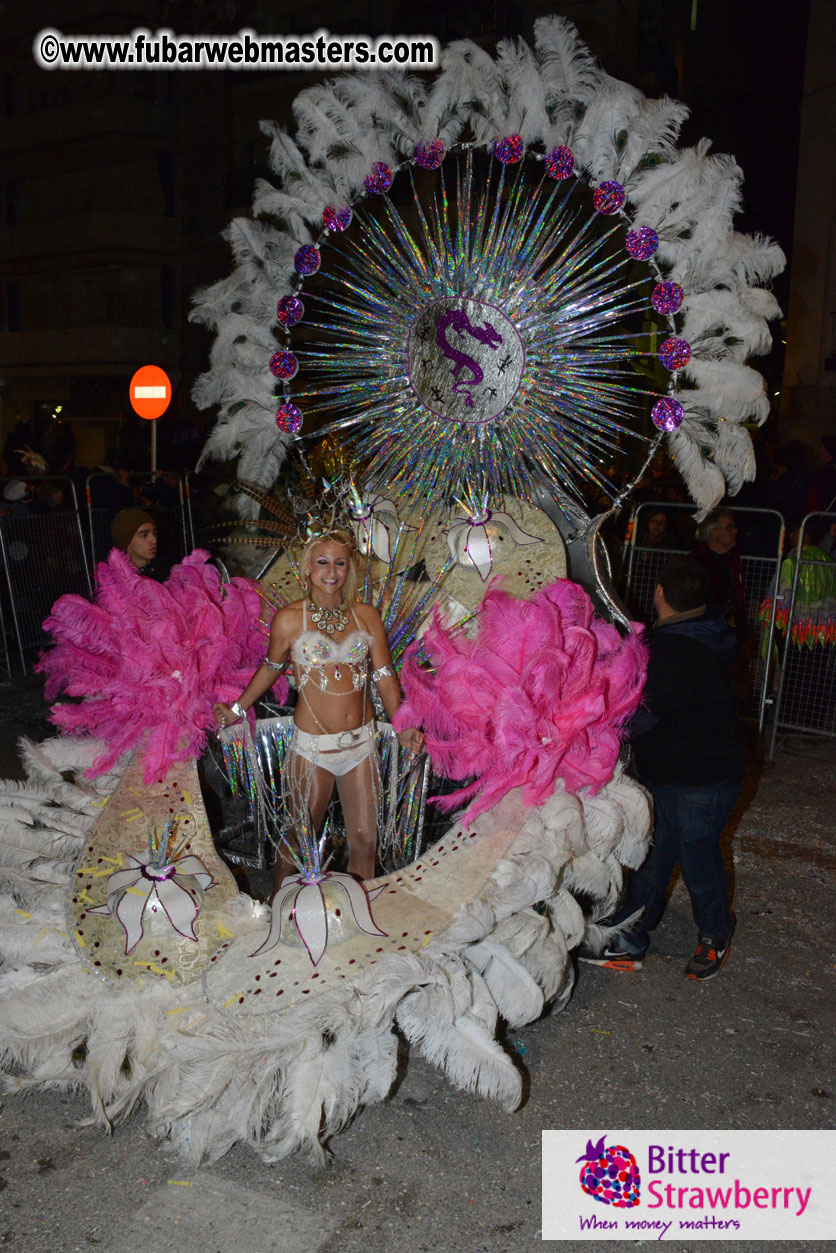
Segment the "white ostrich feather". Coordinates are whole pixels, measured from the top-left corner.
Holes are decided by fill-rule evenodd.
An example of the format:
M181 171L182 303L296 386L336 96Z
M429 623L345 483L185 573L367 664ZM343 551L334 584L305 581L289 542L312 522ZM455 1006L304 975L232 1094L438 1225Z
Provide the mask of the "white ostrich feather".
M609 855L617 843L624 827L624 817L616 798L606 788L594 796L586 796L582 797L585 833L590 850L602 859Z
M253 199L253 213L260 218L270 217L285 221L293 238L299 245L313 243L319 232L310 228L315 225L321 227L321 213L328 201L319 197L319 206L309 203L300 196L277 188L265 179L259 178L255 180L255 189Z
M467 122L467 116L460 106L459 81L455 71L448 71L437 76L433 82L429 92L422 123L422 139L427 142L439 137L447 149L459 140Z
M542 989L521 963L513 957L505 946L492 939L487 939L470 947L467 952L467 960L482 976L501 1015L510 1026L518 1027L535 1020L541 1014L544 1004L544 997Z
M422 126L427 104L427 90L424 82L401 71L391 70L366 75L360 80L343 80L352 90L346 99L357 102L358 116L364 126L370 123L376 128L383 127L395 153L411 156L415 146L422 139Z
M555 931L559 931L565 938L566 945L570 949L577 946L583 937L586 925L582 909L570 891L565 887L561 887L546 903Z
M565 144L571 137L575 121L575 108L591 100L602 77L602 71L588 49L579 38L576 27L567 19L562 17L538 18L534 25L535 46L540 62L540 70L544 88L544 101L550 124L546 146Z
M525 968L542 990L544 1001L548 1002L560 994L566 984L567 972L571 967L568 957L567 941L560 929L553 926L549 918L528 908L499 923L494 935Z
M544 900L552 893L561 865L556 866L545 856L533 852L521 853L500 860L493 877L493 889L490 899L497 918L502 919L522 908L532 900Z
M336 95L332 84L312 86L301 92L294 101L293 110L298 126L298 140L300 145L305 148L314 164L325 166L331 160L353 154L359 156L358 129L355 119L351 113L346 111L343 101Z
M545 87L534 54L527 44L521 41L501 40L497 47L497 65L504 84L504 96L508 103L508 111L504 134L519 134L527 146L546 142L550 131L550 125L545 102Z
M461 906L449 927L445 928L444 936L437 939L438 944L456 949L461 945L477 943L494 930L496 923L496 917L492 908L485 900L478 898Z
M617 144L618 136L623 132L628 133L632 120L640 114L644 98L638 90L607 75L602 75L599 87L574 131L572 149L578 161L588 171L593 183L614 178L619 170L622 154Z
M756 462L751 439L746 429L731 420L718 423L716 440L713 450L713 459L724 475L729 493L734 494L739 491L743 484L754 480L756 473Z
M521 1095L520 1076L507 1054L499 1047L492 1034L493 1024L484 1022L470 1010L449 1018L439 1011L439 999L445 996L437 986L410 993L399 1004L396 1017L399 1026L408 1041L416 1047L428 1061L443 1068L454 1084L463 1089L496 1100L509 1110L518 1107ZM487 998L487 989L481 1001L483 1012Z
M739 281L748 285L769 282L786 268L786 257L780 246L770 239L760 234L750 236L732 232L730 253L733 270Z
M614 176L630 191L640 163L644 157L652 154L669 161L674 160L679 132L689 113L687 106L678 101L665 97L660 99L642 100L639 110L631 120L625 144Z
M727 228L735 205L739 208L741 171L732 157L710 154L708 141L702 141L693 148L684 150L673 160L642 171L631 185L631 203L636 206L635 220L638 225L649 225L659 232L661 240L660 256L664 257L666 244L676 246L677 237L685 231L688 242L688 260L695 249L694 233L700 223L712 222L721 214Z
M362 185L362 179L377 161L392 166L398 165L398 155L391 129L391 114L396 105L385 77L360 75L356 76L344 75L334 81L334 91L345 111L351 115L356 130L355 145L364 164L363 173L359 177L357 189Z
M723 417L739 422L751 417L761 423L768 416L769 403L763 378L758 372L747 366L733 361L703 361L693 356L682 372L696 387L696 391L687 393L688 407L695 409L704 408L715 418Z
M773 294L764 288L752 287L745 287L738 290L738 297L742 305L754 316L767 320L779 319L782 315L782 310Z
M689 341L699 359L724 357L743 363L751 354L768 352L772 345L772 337L765 317L747 299L754 289L743 292L728 290L719 290L689 294L683 304L682 336ZM764 302L763 307L769 310L769 316L775 316L771 305L777 310L777 303L772 300L772 304Z
M668 445L675 463L684 480L692 498L698 506L698 519L706 516L708 512L717 505L725 493L725 481L721 471L704 456L702 448L692 435L688 427L686 418L682 425L668 437Z
M476 142L490 142L509 133L509 115L512 108L499 68L491 56L477 45L468 40L452 42L441 54L442 71L451 76L455 82L460 108L469 123Z
M617 892L620 881L614 891L614 882L613 869L608 860L602 859L590 852L585 852L572 860L563 870L562 884L572 891L577 891L602 901L609 901Z
M617 927L608 926L599 921L607 915L601 914L598 919L594 919L589 922L583 938L585 944L595 952L599 952L605 947L619 940L623 936L631 934L640 920L641 910Z

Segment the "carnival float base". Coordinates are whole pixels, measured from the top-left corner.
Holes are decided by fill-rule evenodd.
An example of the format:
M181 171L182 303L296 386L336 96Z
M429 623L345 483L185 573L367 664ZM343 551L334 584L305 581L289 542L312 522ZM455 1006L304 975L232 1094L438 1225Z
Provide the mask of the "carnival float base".
M316 1156L363 1105L383 1101L395 1081L399 1035L460 1088L490 1097L512 1110L521 1100L521 1070L496 1039L499 1018L514 1028L538 1018L547 1002L559 1009L569 997L574 979L570 952L616 899L624 866L637 866L645 856L650 822L646 795L619 770L598 795L575 797L558 788L545 805L526 809L517 790L465 827L456 824L414 864L369 884L375 921L385 937L353 933L329 945L315 967L303 946L285 943L253 958L268 934L269 909L234 890L229 872L215 861L192 767L176 766L162 785L138 786L132 761L90 783L83 775L103 746L95 741L57 738L39 746L21 742L27 782L3 784L0 847L0 1035L5 1081L17 1088L66 1085L89 1091L95 1119L108 1130L143 1106L149 1130L194 1162L217 1159L238 1141L246 1141L268 1162L303 1148ZM125 928L114 915L96 914L92 926L77 899L80 885L93 901L104 900L107 877L120 869L128 832L157 823L174 795L193 820L192 848L216 881L201 904L193 940L156 925L127 957ZM573 894L596 903L591 925Z

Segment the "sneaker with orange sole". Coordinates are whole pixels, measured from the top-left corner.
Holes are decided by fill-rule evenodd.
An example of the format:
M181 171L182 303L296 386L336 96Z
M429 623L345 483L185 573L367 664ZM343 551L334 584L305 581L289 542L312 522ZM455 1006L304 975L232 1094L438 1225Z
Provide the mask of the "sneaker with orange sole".
M700 981L708 980L720 972L728 957L730 951L731 939L719 944L710 937L700 937L697 948L687 965L685 973L688 978Z

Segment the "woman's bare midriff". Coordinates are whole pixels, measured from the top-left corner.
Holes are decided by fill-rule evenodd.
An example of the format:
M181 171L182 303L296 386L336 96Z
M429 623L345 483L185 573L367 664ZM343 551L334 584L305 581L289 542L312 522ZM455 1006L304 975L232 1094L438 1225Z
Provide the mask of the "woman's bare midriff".
M313 735L338 733L345 730L354 730L373 718L374 710L371 700L363 688L353 690L352 679L353 669L344 662L338 666L328 665L321 668L329 681L324 693L320 692L315 682L309 681L299 692L294 717L295 724L302 730ZM341 670L341 679L337 680L334 674L336 667ZM297 685L300 677L298 668L294 666Z

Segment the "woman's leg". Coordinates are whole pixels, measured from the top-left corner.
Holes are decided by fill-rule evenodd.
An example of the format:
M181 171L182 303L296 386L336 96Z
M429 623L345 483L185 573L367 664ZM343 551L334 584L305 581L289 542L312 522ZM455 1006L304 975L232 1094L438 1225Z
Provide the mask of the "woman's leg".
M329 771L309 761L300 754L291 750L287 755L283 772L283 786L285 806L297 833L310 842L314 841L321 826L333 791L334 777ZM274 892L285 877L299 873L286 845L281 844L278 849L274 875ZM298 851L298 834L295 851Z
M349 852L348 873L361 880L374 878L377 848L380 783L379 758L375 748L353 769L338 777L337 784L347 836Z

